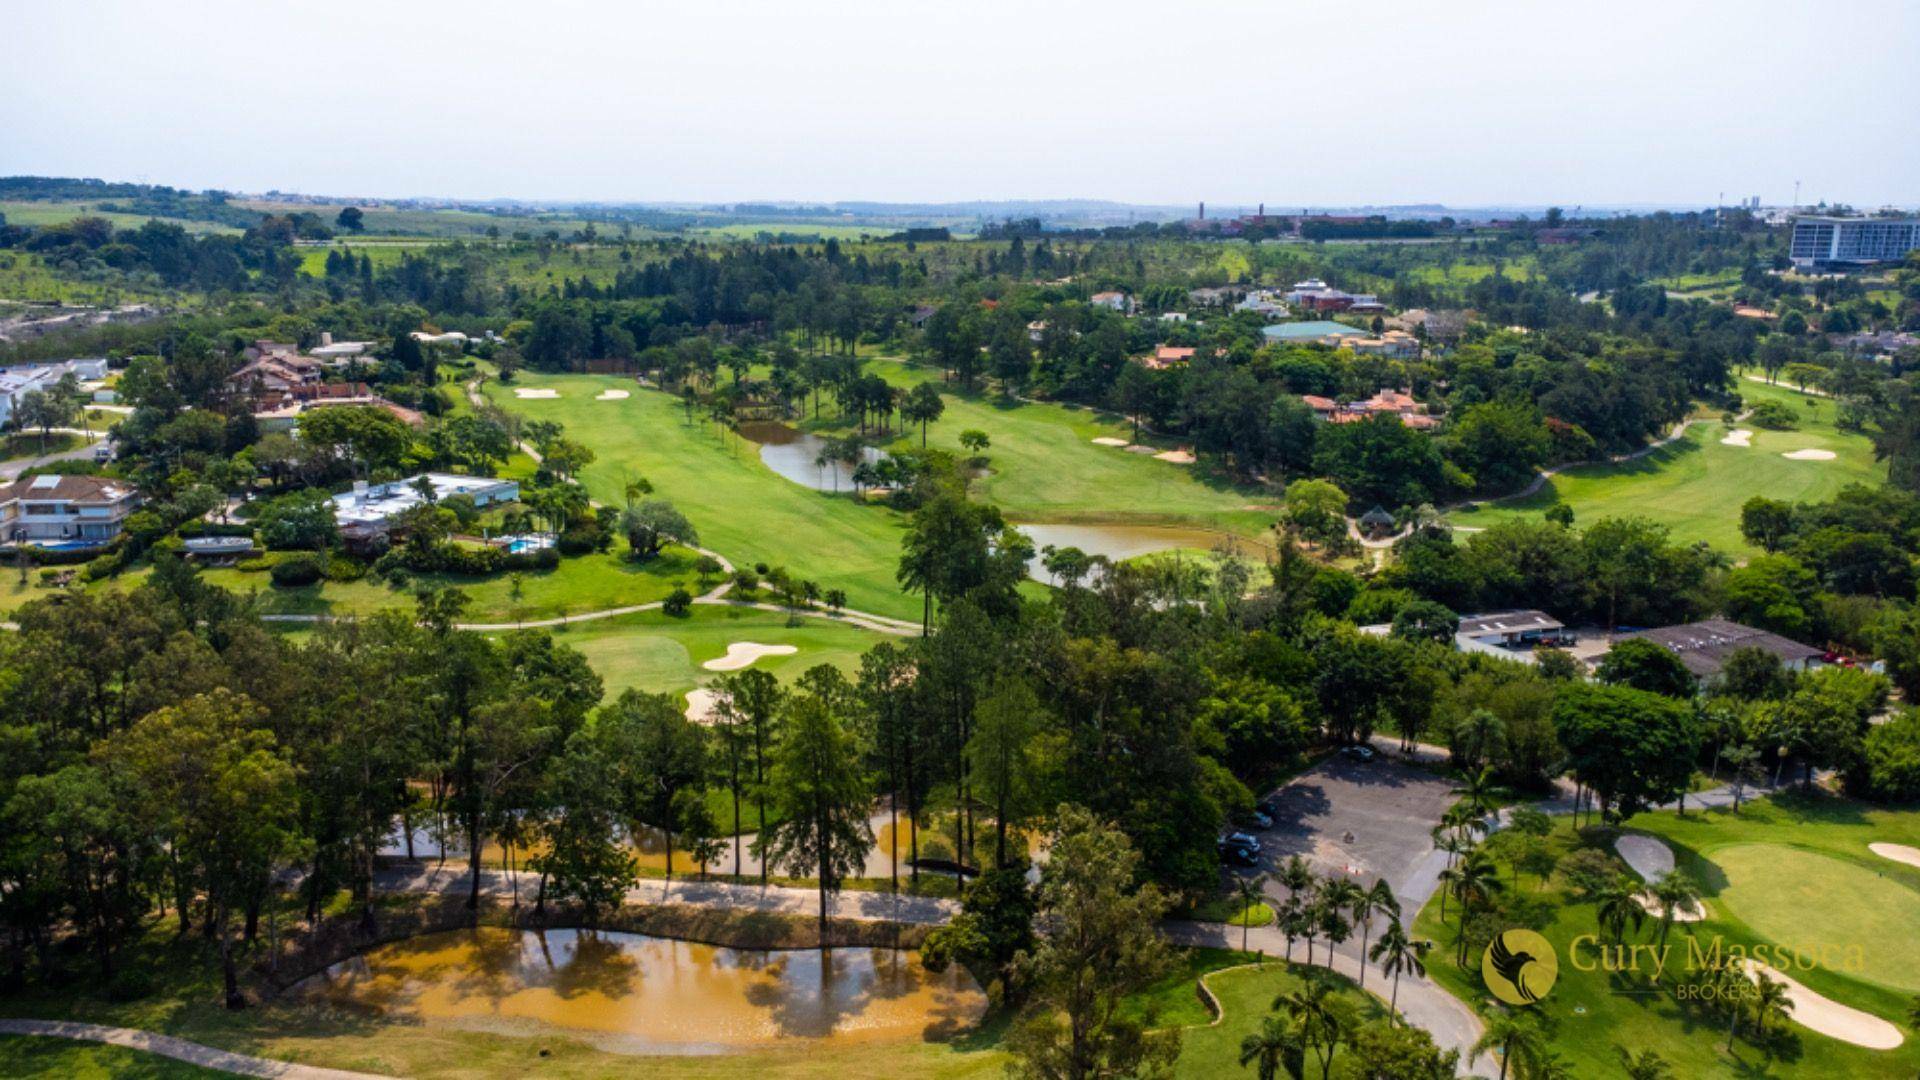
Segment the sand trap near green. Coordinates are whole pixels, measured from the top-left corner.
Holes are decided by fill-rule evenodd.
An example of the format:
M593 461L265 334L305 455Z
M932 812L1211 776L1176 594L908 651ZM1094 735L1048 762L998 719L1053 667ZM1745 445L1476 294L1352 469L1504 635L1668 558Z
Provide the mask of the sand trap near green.
M744 641L729 644L725 655L707 661L701 666L708 671L733 671L746 668L763 656L793 655L798 651L796 646L785 644L764 644Z
M1723 908L1773 944L1817 956L1824 951L1838 968L1850 954L1857 960L1858 970L1842 970L1842 974L1902 990L1920 990L1920 895L1920 891L1857 864L1800 849L1770 844L1738 844L1714 850L1710 856L1728 880L1716 899Z
M1893 843L1876 842L1869 845L1869 850L1882 857L1916 867L1920 867L1920 849L1913 846Z

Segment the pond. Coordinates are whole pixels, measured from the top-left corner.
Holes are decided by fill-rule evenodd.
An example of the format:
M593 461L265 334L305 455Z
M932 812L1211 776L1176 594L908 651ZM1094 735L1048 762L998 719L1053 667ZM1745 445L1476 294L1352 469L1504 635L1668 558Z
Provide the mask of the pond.
M975 1025L985 1012L986 996L958 964L939 975L926 971L913 951L866 947L825 950L740 950L621 932L484 928L431 934L384 946L334 966L296 986L295 995L310 1003L369 1010L395 1021L516 1035L563 1035L579 1038L610 1052L634 1054L706 1054L832 1042L900 1041L948 1037Z
M1158 552L1180 549L1210 551L1226 539L1232 539L1228 534L1190 527L1122 524L1018 524L1017 529L1032 541L1036 554L1029 566L1030 577L1051 585L1060 584L1043 566L1044 550L1049 546L1078 548L1090 556L1104 556L1114 563ZM1243 555L1256 559L1261 557L1262 546L1253 541L1238 537L1237 543Z
M401 824L396 821L378 853L391 859L409 857L425 860L444 860L464 866L467 856L467 845L464 837L455 830L443 840L431 825L415 822L410 849ZM667 869L666 838L663 831L651 826L641 826L635 830L622 830L622 838L628 853L642 871L663 872ZM496 836L490 834L482 843L482 863L490 867L506 867L509 853ZM513 869L527 870L526 860L545 851L544 844L536 840L530 843L517 845L511 854ZM677 876L698 873L702 868L676 843L672 859L672 870ZM734 848L729 840L723 859L709 866L714 871L731 870Z
M787 424L771 421L753 421L739 424L738 430L743 437L759 445L760 460L776 473L793 482L822 491L853 491L852 479L853 469L843 462L819 463L819 456L830 441L816 434L801 431ZM873 465L888 456L877 448L862 446L861 454L863 461Z

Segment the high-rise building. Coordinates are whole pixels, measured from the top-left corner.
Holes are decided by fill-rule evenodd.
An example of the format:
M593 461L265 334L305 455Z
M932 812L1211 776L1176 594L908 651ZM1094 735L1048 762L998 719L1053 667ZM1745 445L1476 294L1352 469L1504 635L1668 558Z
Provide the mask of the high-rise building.
M1900 260L1909 252L1920 248L1920 218L1878 218L1815 216L1795 217L1789 256L1796 267L1853 266Z

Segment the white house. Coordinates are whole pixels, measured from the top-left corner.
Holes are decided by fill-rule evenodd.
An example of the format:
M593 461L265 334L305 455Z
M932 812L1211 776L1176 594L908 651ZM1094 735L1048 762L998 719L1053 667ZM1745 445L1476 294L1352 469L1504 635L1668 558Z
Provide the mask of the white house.
M81 382L96 382L106 378L108 363L104 357L68 360L49 364L23 365L0 369L0 427L10 422L13 410L19 398L35 390L45 391L50 389L70 372Z
M384 484L370 485L363 481L354 483L352 490L332 497L334 512L343 536L353 540L387 532L394 518L425 501L419 484L423 478L431 485L434 501L439 502L456 495L467 495L479 507L518 500L519 488L517 481L474 477L456 474L428 473Z
M140 503L138 490L124 481L104 477L77 475L40 475L0 486L0 538L11 544L24 543L39 546L85 547L105 544L120 533L125 519Z

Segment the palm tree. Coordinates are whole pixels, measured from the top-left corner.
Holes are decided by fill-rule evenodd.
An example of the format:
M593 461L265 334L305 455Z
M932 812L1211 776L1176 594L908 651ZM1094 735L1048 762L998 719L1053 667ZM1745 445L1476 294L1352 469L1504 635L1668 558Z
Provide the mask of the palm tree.
M1277 996L1271 1006L1276 1011L1284 1011L1298 1024L1305 1045L1314 1049L1321 1062L1323 1079L1330 1075L1331 1062L1347 1025L1347 1016L1339 1002L1331 997L1332 983L1324 978L1311 978L1298 989Z
M1636 934L1643 924L1647 913L1640 901L1641 888L1638 882L1623 875L1617 875L1595 895L1596 913L1600 926L1608 931L1616 943L1622 940L1627 922L1631 921Z
M1398 917L1401 911L1399 902L1383 879L1376 879L1375 883L1354 902L1350 909L1353 919L1362 931L1360 978L1359 986L1363 989L1366 973L1365 959L1367 955L1371 919L1376 912L1388 913L1391 917Z
M1503 884L1498 875L1498 865L1482 851L1475 851L1467 855L1456 868L1456 878L1453 884L1455 895L1464 910L1484 903L1503 888Z
M1673 1074L1672 1069L1658 1053L1650 1049L1642 1050L1637 1056L1624 1047L1618 1048L1628 1080L1672 1080Z
M1692 909L1699 903L1701 889L1691 876L1683 870L1675 869L1662 877L1650 890L1653 897L1661 906L1660 916L1661 926L1659 942L1661 946L1665 946L1670 928L1681 912Z
M1764 966L1755 966L1750 970L1756 985L1751 997L1757 1037L1765 1039L1769 1021L1776 1018L1786 1021L1794 1006L1785 982L1771 977Z
M1296 854L1291 857L1280 871L1279 880L1289 891L1290 895L1294 895L1312 886L1314 879L1312 871L1302 856Z
M1546 1047L1542 1033L1531 1020L1503 1009L1483 1011L1484 1031L1470 1049L1469 1062L1476 1062L1488 1052L1497 1050L1501 1058L1500 1080L1505 1080L1510 1066L1517 1060L1524 1062L1523 1070L1542 1061Z
M1492 766L1483 766L1467 778L1465 785L1455 792L1465 796L1462 805L1466 806L1477 816L1483 816L1492 810L1491 792L1495 784L1496 775Z
M1327 963L1330 969L1333 965L1333 948L1349 937L1353 927L1346 916L1367 894L1353 881L1343 877L1327 879L1321 886L1318 905L1321 934L1327 939Z
M1283 1067L1291 1080L1300 1080L1303 1074L1305 1045L1298 1027L1277 1016L1267 1016L1259 1030L1244 1037L1240 1045L1239 1064L1243 1067L1256 1066L1258 1080L1276 1080Z
M1383 972L1393 980L1390 1002L1390 1023L1397 1021L1397 990L1402 972L1410 972L1418 976L1425 976L1424 958L1434 943L1428 939L1410 938L1397 914L1391 918L1380 940L1374 944L1369 954L1372 959L1381 964Z
M1294 941L1302 934L1306 920L1306 909L1298 897L1289 895L1280 905L1276 912L1276 923L1284 935L1286 944L1285 961L1291 963L1291 951Z
M1252 920L1247 913L1261 899L1265 885L1268 879L1264 873L1238 878L1235 884L1237 893L1241 902L1240 911L1243 933L1242 953L1248 952L1248 938Z

